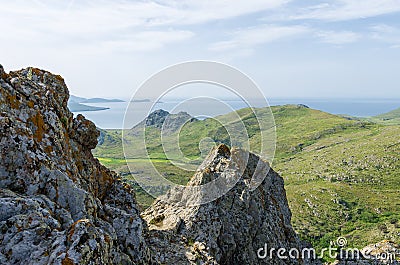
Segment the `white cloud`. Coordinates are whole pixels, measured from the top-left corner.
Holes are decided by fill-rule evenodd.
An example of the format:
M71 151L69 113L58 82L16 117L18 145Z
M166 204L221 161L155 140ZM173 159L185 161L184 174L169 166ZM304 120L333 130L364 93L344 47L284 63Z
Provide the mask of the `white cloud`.
M324 43L334 44L338 45L351 43L355 42L359 40L361 36L357 33L349 31L318 31L314 34Z
M79 45L85 48L96 46L110 51L122 49L129 51L150 51L162 48L167 45L188 40L195 35L193 26L218 20L230 19L241 16L271 10L278 14L290 12L289 18L302 19L308 18L332 20L344 20L377 15L400 11L400 0L383 0L379 1L367 0L362 1L350 0L331 0L326 3L301 9L295 4L287 5L294 1L286 0L255 0L251 1L239 0L235 1L225 0L206 1L188 0L128 1L124 0L112 1L98 0L72 1L65 1L37 0L29 2L19 0L13 1L0 0L1 7L0 14L0 25L8 25L2 28L2 39L9 41L23 41L30 40L30 45L44 46L65 45L72 45L76 50ZM303 26L259 25L233 32L228 40L214 43L208 47L212 50L225 50L240 47L249 47L304 33L307 29ZM338 44L353 42L359 38L355 32L338 32L320 31L317 35L324 42Z
M0 0L0 23L2 27L0 37L0 61L9 69L24 67L28 65L37 66L63 74L75 93L88 96L92 93L104 93L111 97L116 93L126 95L134 82L139 83L160 68L183 60L204 59L227 61L239 66L244 62L237 58L252 57L245 63L256 72L265 64L274 69L281 67L283 78L288 65L301 65L309 63L310 70L303 73L309 82L302 85L306 92L309 86L325 86L336 65L339 70L353 59L354 49L365 54L359 64L372 69L367 74L382 71L381 75L387 77L377 82L397 90L395 79L398 63L395 56L384 56L380 54L396 54L397 50L386 49L379 54L369 54L370 47L378 42L393 48L400 48L400 29L382 23L390 24L395 16L382 16L400 11L400 0L319 0L315 1L285 0L214 0L117 0L113 1L99 0L65 1L43 0ZM337 45L358 42L342 49L347 56L338 59L329 49L307 50L303 47L314 47L316 40L324 43ZM351 21L359 18L376 17L373 21L379 24L369 28L371 20ZM287 82L289 91L294 82L280 77L276 84ZM285 43L285 55L281 57L279 43ZM327 79L321 77L315 82L315 70L322 76L326 73ZM335 66L331 69L321 69L331 61ZM256 78L264 79L265 71L261 72ZM259 60L268 55L271 60ZM343 79L352 83L353 78ZM107 65L107 74L102 74ZM265 45L272 42L279 45ZM376 61L382 61L378 68Z
M309 31L308 27L302 26L289 26L267 25L260 25L260 26L249 28L237 30L231 33L231 37L229 40L217 42L210 45L209 49L214 51L218 51L229 50L239 48L250 48L261 44L268 43L283 39L285 38L297 36Z
M164 21L160 22L170 22L182 24L191 24L202 23L222 19L226 19L262 11L277 8L291 1L287 0L271 0L267 1L263 0L254 0L250 1L244 0L237 0L233 1L229 0L200 1L196 0L164 0L160 2L163 6L167 6L175 10L170 14L165 14Z
M168 44L184 41L194 36L193 32L184 28L194 24L206 23L216 20L228 19L268 9L272 9L284 5L289 0L277 0L267 1L261 0L247 1L243 0L237 1L220 0L210 1L187 0L181 1L176 0L144 1L107 1L103 0L93 1L89 0L81 1L56 2L48 0L37 0L29 2L23 1L0 1L0 25L8 25L2 28L2 36L9 41L22 41L31 40L31 46L37 42L37 46L71 45L76 49L79 45L85 48L92 46L101 47L111 51L121 49L132 51L149 51L161 48Z
M102 43L101 47L98 47L99 50L104 52L105 51L116 50L124 52L147 51L151 51L156 50L162 48L166 45L187 40L194 36L194 33L190 31L170 30L168 31L146 31L140 32L136 34L127 36L125 38L117 40L106 40Z
M400 0L382 0L378 1L374 0L336 0L334 1L329 1L325 3L304 8L289 17L293 19L313 19L333 21L340 21L358 19L377 16L391 13L400 12Z
M65 32L93 32L136 26L143 26L147 27L156 26L167 26L196 24L210 22L215 20L231 18L278 7L288 2L288 0L273 0L269 1L259 0L247 1L243 0L233 1L224 0L206 1L189 0L181 1L162 0L160 1L100 1L81 1L77 4L74 0L66 4L62 4L52 1L41 1L37 0L34 2L12 1L0 1L2 8L0 11L3 19L17 18L24 23L30 22L41 28L61 29Z
M371 27L371 38L376 40L379 41L390 44L392 48L396 48L400 47L400 29L395 27L384 24L379 24Z

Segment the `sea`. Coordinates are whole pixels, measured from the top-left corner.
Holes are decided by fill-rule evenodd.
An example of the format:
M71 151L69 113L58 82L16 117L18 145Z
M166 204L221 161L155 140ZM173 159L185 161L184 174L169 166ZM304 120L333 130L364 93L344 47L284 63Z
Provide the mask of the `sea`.
M186 101L183 99L171 99L161 102L132 102L128 101L122 102L109 102L105 103L85 104L87 105L110 108L106 110L74 112L76 116L79 112L95 123L97 127L104 129L113 129L130 128L141 121L151 112L158 109L162 109L174 113L181 111L185 111L191 115L200 119L224 114L249 106L246 102L239 100L206 101L202 100L190 101ZM348 115L358 117L368 117L382 114L400 108L400 99L327 99L305 98L273 98L268 100L268 105L272 106L290 104L302 104L311 108L334 114ZM256 100L252 103L254 107L265 107L265 100Z

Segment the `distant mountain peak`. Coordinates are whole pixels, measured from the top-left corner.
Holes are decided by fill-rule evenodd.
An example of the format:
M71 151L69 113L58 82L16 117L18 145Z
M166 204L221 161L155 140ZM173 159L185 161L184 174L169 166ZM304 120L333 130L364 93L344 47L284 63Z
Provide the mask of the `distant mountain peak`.
M145 125L148 126L153 126L158 128L162 128L161 127L164 122L166 118L170 113L167 111L160 109L153 112L149 115L147 117L145 120Z
M197 119L193 117L189 114L187 112L181 111L176 114L172 114L162 109L158 109L151 113L143 122L136 126L141 127L145 124L145 126L156 127L154 128L162 129L168 131L174 131L182 127L185 123L190 122L196 121Z

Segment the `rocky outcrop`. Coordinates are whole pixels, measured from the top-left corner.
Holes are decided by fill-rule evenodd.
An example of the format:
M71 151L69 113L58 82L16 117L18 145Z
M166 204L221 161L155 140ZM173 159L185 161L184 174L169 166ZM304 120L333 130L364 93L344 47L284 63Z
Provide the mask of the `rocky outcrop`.
M166 118L169 114L170 113L164 110L160 109L153 112L145 119L144 124L147 126L152 126L157 128L161 128Z
M98 131L92 122L79 115L75 119L67 107L69 94L63 79L59 76L33 67L14 72L7 73L0 66L0 141L1 151L0 178L0 264L82 264L143 263L150 260L145 240L142 233L146 226L140 217L133 193L129 186L121 182L114 173L105 168L92 156L91 151L97 144Z
M151 127L159 129L162 129L164 133L171 133L176 131L182 127L185 123L189 122L193 122L198 120L186 112L181 111L181 112L174 114L170 113L167 111L160 109L154 111L148 115L145 119L134 127L130 133L137 133L138 130L141 131L143 130L143 127Z
M163 197L158 198L153 205L143 213L143 217L150 225L151 246L162 246L163 252L153 248L153 252L157 253L156 258L159 262L185 264L191 263L198 264L310 264L319 262L300 258L302 257L282 259L275 254L264 257L266 244L268 249L279 248L302 250L306 245L300 241L290 224L291 215L286 198L283 179L270 168L268 164L255 155L239 149L230 149L221 144L211 152L187 186L196 186L211 182L218 178L233 179L238 171L243 174L226 194L214 201L200 205L195 201L200 202L208 191L200 190L198 194L192 192L187 192L187 188L175 188ZM252 187L251 179L254 175L265 177L259 187ZM167 238L171 244L162 244ZM183 246L178 241L184 242Z
M120 180L117 175L104 167L92 155L91 150L96 146L99 133L94 124L79 114L75 119L67 107L69 95L65 82L61 77L33 67L8 73L0 66L0 141L2 162L0 166L0 264L230 264L313 264L318 262L300 257L283 259L274 254L263 258L266 249L280 248L301 250L305 245L296 235L290 224L291 216L286 197L282 178L257 156L239 149L230 149L222 144L213 150L193 177L188 186L175 188L154 203L141 217L131 187ZM207 191L200 189L193 193L191 188L204 184L211 183L219 179L230 188L215 200L210 199L222 186ZM182 113L178 122L170 122L172 127L191 117ZM261 181L261 185L253 185L253 175ZM159 118L166 116L161 113L152 122L158 123Z

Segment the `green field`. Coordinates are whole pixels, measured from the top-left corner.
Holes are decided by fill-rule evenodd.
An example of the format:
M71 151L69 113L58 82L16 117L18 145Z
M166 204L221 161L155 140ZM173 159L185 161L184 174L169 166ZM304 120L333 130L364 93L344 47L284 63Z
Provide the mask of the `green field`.
M360 247L386 239L400 242L400 126L395 122L400 116L400 112L393 112L384 117L380 116L362 120L338 116L296 105L272 107L276 125L276 151L272 166L285 180L288 200L293 215L292 224L301 237L311 242L318 248L326 247L339 236L346 236L351 247ZM177 138L184 157L174 156L167 159L162 146L160 129L150 127L146 135L147 150L131 148L127 153L130 171L124 158L120 130L103 130L100 143L93 153L104 165L121 173L127 181L135 185L132 176L145 176L151 174L152 164L168 179L179 184L186 184L192 173L173 166L171 160L184 162L189 160L195 165L203 159L208 149L212 146L211 141L201 142L204 138L230 145L229 136L219 123L212 119L188 123L183 127L179 135L175 132L163 138L163 143L168 143L173 146ZM233 130L239 129L238 122L243 121L250 137L250 151L259 152L260 135L255 118L250 109L237 110L240 119L231 114L220 116L219 120L228 122ZM124 140L130 142L132 146L139 145L143 142L134 130L124 132ZM138 201L144 208L154 200L136 185ZM268 109L255 109L257 115L267 115ZM147 159L147 151L152 162Z

